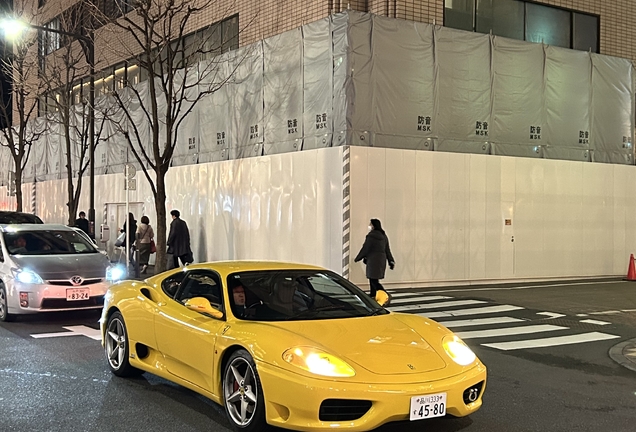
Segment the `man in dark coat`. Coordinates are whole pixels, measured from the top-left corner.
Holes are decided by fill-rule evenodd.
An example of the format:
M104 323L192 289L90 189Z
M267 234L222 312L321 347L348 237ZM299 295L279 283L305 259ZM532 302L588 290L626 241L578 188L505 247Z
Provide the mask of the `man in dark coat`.
M89 222L86 218L86 215L84 211L80 211L79 216L80 217L75 220L75 226L79 228L87 234L89 234Z
M381 222L377 219L371 219L370 230L360 251L353 261L357 262L364 259L366 266L366 276L370 282L370 295L375 299L377 290L384 290L383 286L380 284L379 280L385 277L386 264L388 260L391 269L393 269L395 264L389 245L389 241L387 236L381 226Z
M177 210L172 210L170 213L173 219L170 225L170 229L167 241L167 253L172 255L175 268L179 266L179 259L183 265L187 265L193 263L193 254L190 245L190 239L189 230L185 221L180 218L180 212Z

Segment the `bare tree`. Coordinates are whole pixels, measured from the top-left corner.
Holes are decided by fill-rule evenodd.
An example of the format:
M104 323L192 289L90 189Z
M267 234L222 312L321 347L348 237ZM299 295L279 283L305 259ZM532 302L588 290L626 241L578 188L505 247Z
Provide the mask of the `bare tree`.
M206 19L202 15L212 10L219 11L222 2L214 0L132 0L116 2L113 11L113 3L97 2L94 10L100 25L108 25L109 34L118 34L116 45L110 47L121 58L127 58L139 66L142 75L147 77L147 86L129 86L123 91L115 92L113 96L119 112L119 128L151 187L155 202L157 223L157 272L165 269L167 215L166 208L166 178L174 153L181 124L201 99L221 88L233 75L235 68L224 68L216 57L228 48L215 41L220 29L219 23L200 28L195 27L197 23ZM238 47L238 23L236 32L231 43ZM105 9L102 3L112 5ZM235 67L241 62L234 62Z
M47 118L49 123L58 123L61 128L62 148L66 170L68 221L68 225L73 225L77 214L83 183L83 177L89 165L90 145L90 117L88 107L88 85L82 85L81 79L88 76L90 72L85 45L87 39L93 34L87 31L90 27L90 14L85 2L78 2L56 16L56 24L60 33L40 33L45 43L52 39L57 42L53 48L60 47L49 55L45 55L46 63L41 67L40 76L49 111ZM103 121L95 132L97 144L103 127Z
M8 126L1 129L2 139L0 144L8 148L12 158L14 174L16 203L16 211L23 211L23 197L22 192L23 174L31 153L32 145L42 136L43 130L35 126L34 120L37 115L37 100L33 97L39 92L37 76L38 70L37 57L32 55L32 48L36 45L37 39L25 37L16 39L13 43L13 50L5 56L0 65L0 73L3 79L12 81L10 93L11 98L5 100L4 94L0 94L0 115L3 124Z

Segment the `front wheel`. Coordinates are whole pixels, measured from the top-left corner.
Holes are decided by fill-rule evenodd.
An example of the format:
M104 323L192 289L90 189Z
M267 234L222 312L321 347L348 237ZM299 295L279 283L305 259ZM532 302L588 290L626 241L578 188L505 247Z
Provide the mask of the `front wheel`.
M223 392L225 411L234 429L241 432L251 432L264 431L268 429L265 417L265 407L262 386L252 357L246 350L240 349L233 353L228 360L223 373Z
M0 322L6 322L13 321L14 315L8 313L8 299L5 287L0 283Z
M128 377L138 375L144 372L130 365L129 360L129 346L127 332L123 317L120 312L115 312L108 319L105 337L105 351L110 368L113 374L120 377Z

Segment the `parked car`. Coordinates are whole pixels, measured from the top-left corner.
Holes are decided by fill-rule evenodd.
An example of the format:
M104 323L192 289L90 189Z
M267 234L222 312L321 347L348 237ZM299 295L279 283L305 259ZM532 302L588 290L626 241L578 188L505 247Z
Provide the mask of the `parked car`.
M74 229L63 225L41 224L18 224L14 225L0 225L0 321L8 321L19 314L86 309L98 309L102 307L104 295L109 285L107 274L114 275L108 258L97 250L93 243Z
M388 311L352 283L331 271L318 267L289 263L233 261L192 265L162 273L143 281L125 281L113 284L107 293L100 323L106 359L111 370L117 377L149 372L193 390L224 406L230 424L239 432L262 432L268 425L297 430L370 430L390 421L422 420L449 415L460 417L469 415L480 409L488 371L469 347L444 326L422 316Z
M11 211L0 211L0 224L21 224L25 223L32 224L43 224L44 222L37 216L35 214L19 212Z

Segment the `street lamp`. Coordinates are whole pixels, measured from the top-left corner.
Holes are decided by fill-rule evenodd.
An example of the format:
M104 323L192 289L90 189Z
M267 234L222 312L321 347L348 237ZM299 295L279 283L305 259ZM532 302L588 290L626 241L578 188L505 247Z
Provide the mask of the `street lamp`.
M89 118L89 156L90 160L89 175L90 192L89 203L89 235L95 239L95 205L94 201L95 195L95 156L94 152L95 148L95 115L94 111L95 93L95 63L93 34L92 30L86 35L78 34L27 23L16 19L4 19L0 21L0 27L4 30L6 38L15 38L21 35L27 29L39 30L44 32L55 33L73 38L79 42L81 46L87 62L89 66L89 110L88 114Z

